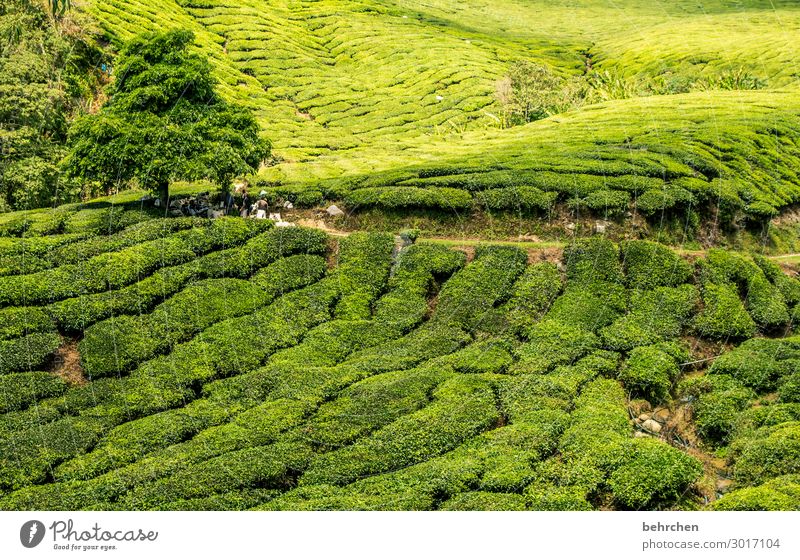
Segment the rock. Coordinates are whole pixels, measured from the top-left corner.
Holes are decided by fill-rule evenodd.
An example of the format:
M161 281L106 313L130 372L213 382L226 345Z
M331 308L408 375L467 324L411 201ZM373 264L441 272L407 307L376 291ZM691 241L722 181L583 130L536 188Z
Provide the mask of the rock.
M641 413L637 418L637 420L641 423L645 422L651 418L651 415L646 413Z
M662 428L661 424L656 421L652 419L648 419L642 423L642 427L647 430L653 433L660 433Z
M345 215L345 212L344 212L339 208L335 205L332 205L328 207L326 211L328 215L332 217Z
M633 417L637 417L642 414L649 413L652 409L651 405L647 400L642 399L631 400L629 406Z
M574 231L576 226L575 225L574 223L569 223L566 225L566 229L570 231Z
M633 436L636 438L641 438L648 437L648 434L638 430L634 432Z
M669 410L665 408L659 408L654 411L652 415L653 419L662 424L667 423L671 415Z
M602 222L595 222L594 229L594 233L600 234L604 234L606 232L606 228L607 228L606 224Z
M284 202L283 207L287 209L292 209L294 208L293 204L289 201L288 200Z
M284 221L280 220L282 221L279 221L275 222L274 226L277 227L296 227L296 224L290 222Z

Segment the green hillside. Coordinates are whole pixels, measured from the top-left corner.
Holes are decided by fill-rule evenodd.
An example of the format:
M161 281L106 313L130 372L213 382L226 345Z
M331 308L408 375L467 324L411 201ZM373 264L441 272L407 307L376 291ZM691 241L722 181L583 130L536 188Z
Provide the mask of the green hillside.
M473 205L495 210L547 210L552 203L571 203L603 216L622 208L643 208L646 215L693 206L728 221L739 215L759 223L797 200L798 58L796 35L800 26L800 9L794 2L527 2L505 1L488 3L432 2L287 2L155 1L113 2L93 0L86 7L113 39L122 41L145 29L181 26L195 30L199 49L212 59L226 96L252 106L274 145L275 164L263 170L257 181L271 193L310 205L324 198L346 202L353 209L367 207L464 209ZM562 77L594 75L592 103L538 123L499 131L495 84L517 58L548 64ZM348 193L361 187L454 187L471 193L401 191ZM487 200L475 191L514 186L514 193L493 193ZM555 199L534 191L516 192L521 185L559 194Z
M273 228L268 221L151 218L131 206L64 208L60 229L4 238L0 282L0 447L0 508L7 509L490 509L701 508L718 480L732 479L736 489L713 507L797 508L794 454L772 454L775 448L795 449L799 413L796 366L797 339L749 338L783 333L795 323L800 307L800 284L770 262L716 250L692 264L661 245L639 240L616 245L600 238L577 240L553 264L509 246L480 246L471 257L443 245L420 242L399 249L387 234L354 234L333 244L322 232L301 228ZM706 372L691 365L711 347L722 354ZM729 465L718 464L699 450L729 449ZM25 255L27 268L12 270L17 255ZM689 426L679 420L691 409L696 420ZM691 447L693 456L658 438ZM726 353L731 343L746 340L738 349Z
M75 0L62 18L47 12L45 2L18 0L0 8L0 510L800 510L800 5L789 0ZM503 84L521 67L539 80L532 89L548 100L522 119L504 101ZM213 191L238 185L227 205L267 199L281 220L225 211L226 198ZM144 31L183 29L192 32L141 38Z

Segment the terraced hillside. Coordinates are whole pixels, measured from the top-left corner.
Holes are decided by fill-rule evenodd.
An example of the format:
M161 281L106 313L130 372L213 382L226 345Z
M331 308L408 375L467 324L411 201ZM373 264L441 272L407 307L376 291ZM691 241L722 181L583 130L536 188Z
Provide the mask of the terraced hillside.
M149 0L89 0L85 6L115 40L122 41L143 30L180 26L195 30L199 47L214 63L226 96L252 106L275 146L276 162L261 172L257 183L275 197L287 197L304 206L327 200L344 202L351 211L371 207L395 209L422 208L461 213L471 208L500 212L548 213L556 203L605 217L640 211L647 216L700 210L701 218L725 224L742 218L761 223L799 199L796 138L800 124L797 53L800 10L794 2L648 1L525 2L381 1ZM591 104L512 130L499 130L495 83L507 70L509 62L520 58L546 64L563 77L591 77Z
M714 250L691 263L662 245L641 240L615 244L601 238L576 239L556 259L506 246L481 246L471 255L423 240L406 246L387 234L356 234L332 240L316 229L271 227L270 221L153 218L129 205L88 205L2 220L0 264L0 509L700 509L798 509L799 339L790 335L800 313L800 283L769 260Z

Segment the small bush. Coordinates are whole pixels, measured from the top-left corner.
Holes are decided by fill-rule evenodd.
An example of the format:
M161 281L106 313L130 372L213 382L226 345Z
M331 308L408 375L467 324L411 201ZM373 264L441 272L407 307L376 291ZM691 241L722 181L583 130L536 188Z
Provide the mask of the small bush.
M558 194L553 192L545 192L535 187L521 186L517 187L497 188L484 191L476 195L476 200L488 210L503 210L527 212L549 212L557 198Z
M636 240L623 242L620 246L627 286L638 289L653 289L660 286L674 287L688 281L692 273L692 267L684 260L667 247L658 243L647 241Z
M701 463L696 459L660 441L649 438L640 438L629 442L626 451L630 456L623 466L614 471L609 480L609 484L615 500L626 507L636 509L651 507L654 503L674 500L680 497L693 482L697 480L703 471Z
M761 484L773 477L800 472L800 422L789 422L762 428L751 437L735 441L733 448L736 459L734 466L734 477L738 484L747 485L756 485Z
M578 239L571 243L564 249L563 260L566 266L568 281L572 283L584 283L594 281L605 281L619 283L623 282L623 276L619 261L619 249L614 243L599 237Z
M347 205L354 208L365 207L379 207L389 209L416 208L426 208L446 210L465 210L472 207L472 195L465 190L449 188L434 188L426 189L414 187L376 187L374 188L363 188L352 191L346 195L344 200Z
M56 333L37 333L10 340L0 341L0 375L13 372L31 371L41 367L49 360L61 343L61 337Z
M738 340L752 337L756 330L756 324L745 309L740 299L735 284L708 284L703 287L702 295L705 307L697 317L694 324L694 328L701 336L714 339L729 339Z
M674 344L662 344L650 346L637 347L632 350L626 363L619 373L619 379L628 391L638 397L644 398L652 402L662 402L668 398L671 386L680 374L679 360L684 361L688 358L687 352Z
M29 307L9 307L0 309L0 340L16 338L33 333L40 333L55 330L55 326L53 321L47 313L41 308Z
M800 510L800 475L791 474L771 479L758 487L744 488L738 489L723 496L712 504L712 509L716 511L793 511Z

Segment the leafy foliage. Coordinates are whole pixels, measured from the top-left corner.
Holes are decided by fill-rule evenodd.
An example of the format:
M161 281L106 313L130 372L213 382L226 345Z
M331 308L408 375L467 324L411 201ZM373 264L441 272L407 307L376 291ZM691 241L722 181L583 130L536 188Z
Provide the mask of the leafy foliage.
M256 170L269 154L269 143L259 138L259 126L248 109L224 101L216 92L210 64L202 57L188 51L195 38L191 31L174 30L161 33L150 33L135 38L126 44L117 61L117 77L109 94L109 100L98 114L84 116L76 120L69 131L70 153L66 161L66 171L82 181L97 181L108 190L117 182L135 181L143 188L156 190L166 200L170 181L208 179L227 190L233 178Z

